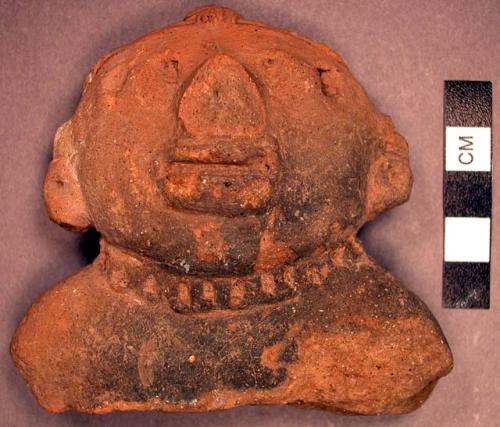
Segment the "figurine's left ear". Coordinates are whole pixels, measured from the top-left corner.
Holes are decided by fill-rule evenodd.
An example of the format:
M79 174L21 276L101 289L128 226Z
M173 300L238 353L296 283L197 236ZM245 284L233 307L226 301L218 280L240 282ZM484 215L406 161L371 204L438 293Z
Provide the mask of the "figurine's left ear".
M92 224L88 212L82 193L76 170L77 151L73 137L71 120L61 125L57 131L54 142L54 158L50 163L44 184L44 196L48 212L50 219L67 229L77 232L81 232L91 227Z
M389 116L381 116L378 122L378 132L379 138L374 149L374 157L368 173L366 195L365 216L365 220L368 221L372 219L380 213L388 209L403 203L408 200L411 190L413 179L409 163L408 148L406 141L396 130L392 121Z

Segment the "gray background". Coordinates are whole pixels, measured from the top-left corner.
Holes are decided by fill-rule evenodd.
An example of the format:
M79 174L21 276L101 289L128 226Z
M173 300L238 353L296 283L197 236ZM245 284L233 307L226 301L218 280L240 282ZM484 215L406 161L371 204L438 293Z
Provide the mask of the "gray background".
M177 21L203 1L135 1L131 0L53 1L0 1L0 199L2 206L0 217L0 426L158 426L223 426L491 426L500 425L500 287L500 224L498 212L500 200L500 184L494 187L494 204L492 268L492 308L488 310L449 310L441 308L442 213L442 117L443 79L492 79L494 90L500 88L500 1L294 1L290 0L224 1L219 2L234 8L246 17L299 32L325 43L342 54L353 72L373 99L378 109L392 116L399 130L409 141L415 184L410 202L381 216L361 232L370 253L393 271L428 304L441 324L455 356L455 367L452 373L440 382L426 404L410 415L382 417L340 417L325 412L284 407L248 407L224 412L201 414L123 413L99 416L70 413L51 415L41 409L14 368L8 352L9 342L17 324L35 298L48 288L86 263L81 237L65 231L48 221L41 196L42 181L51 155L52 139L57 126L70 117L79 98L83 78L93 64L105 53L154 29ZM498 113L500 95L494 96L494 136L500 135ZM500 144L494 144L494 166L500 169Z

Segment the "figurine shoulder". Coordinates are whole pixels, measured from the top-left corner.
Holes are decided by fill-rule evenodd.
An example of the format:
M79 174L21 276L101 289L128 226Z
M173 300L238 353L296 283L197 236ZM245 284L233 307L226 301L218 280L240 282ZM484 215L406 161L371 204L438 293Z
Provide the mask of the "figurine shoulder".
M52 301L58 304L64 303L64 299L72 298L71 299L77 298L80 296L85 296L94 289L103 285L106 281L105 274L100 267L98 262L94 262L54 285L44 292L35 302L31 308L37 310L39 305L44 306Z

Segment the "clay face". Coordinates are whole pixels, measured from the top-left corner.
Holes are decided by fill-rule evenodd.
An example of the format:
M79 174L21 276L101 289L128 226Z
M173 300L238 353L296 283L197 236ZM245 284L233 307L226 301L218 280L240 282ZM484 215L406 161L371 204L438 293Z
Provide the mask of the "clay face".
M102 58L87 77L82 98L74 116L58 130L43 192L50 218L74 232L94 227L101 233L101 253L89 266L49 290L32 306L12 340L12 357L42 406L53 413L71 409L93 413L126 410L199 411L227 409L244 404L287 404L312 406L343 413L374 414L408 412L420 406L440 378L451 370L452 356L439 326L426 307L391 274L369 258L355 235L361 226L381 212L408 199L412 180L406 142L396 131L390 118L377 112L338 54L301 36L248 21L226 8L208 7L190 14L184 21L151 34Z
M346 141L339 138L332 123L344 118L329 106L318 71L276 49L252 64L252 76L237 60L222 54L212 55L187 71L187 80L181 80L178 69L185 65L181 57L175 60L175 69L170 71L164 62L173 61L163 51L155 59L134 66L119 91L103 98L103 105L94 109L99 121L117 121L117 129L106 126L102 132L98 130L81 154L80 174L85 194L91 193L90 205L98 206L99 212L90 212L100 231L116 244L136 250L178 270L189 264L189 274L202 272L249 273L259 256L266 258L268 248L260 244L264 235L286 251L289 259L309 253L337 234L332 227L359 226L366 183L358 173L368 167L369 159L359 141ZM290 68L294 103L311 102L310 98L315 96L314 114L300 113L288 119L300 121L303 129L289 129L282 135L272 111L291 102L289 92L279 93L283 67ZM263 98L271 89L275 98L266 103ZM95 168L99 174L90 176L86 184L86 172ZM292 116L293 109L281 108L282 114ZM116 120L116 113L136 120ZM103 75L101 86L108 85L109 76ZM342 205L349 209L349 217L340 209Z

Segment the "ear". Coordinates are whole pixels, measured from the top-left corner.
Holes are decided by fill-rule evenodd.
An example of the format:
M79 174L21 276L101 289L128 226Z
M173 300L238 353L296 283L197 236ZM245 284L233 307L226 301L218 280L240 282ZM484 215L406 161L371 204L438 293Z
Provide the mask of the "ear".
M413 179L409 163L408 148L406 141L396 130L392 121L388 116L381 116L378 122L378 133L379 137L377 145L374 150L374 157L368 173L366 195L365 216L365 220L368 221L374 218L380 213L395 206L399 205L408 200L411 190Z
M50 162L44 185L44 196L46 205L50 219L65 228L77 232L81 232L91 227L92 223L83 197L75 166L77 154L77 152L73 138L71 120L61 125L57 131L54 142L54 159Z

